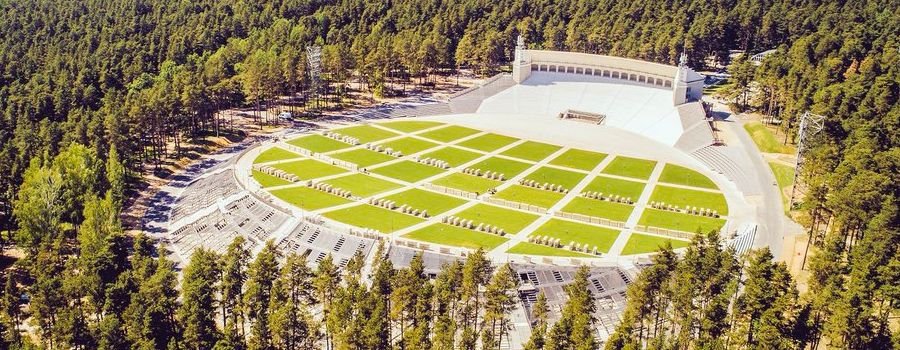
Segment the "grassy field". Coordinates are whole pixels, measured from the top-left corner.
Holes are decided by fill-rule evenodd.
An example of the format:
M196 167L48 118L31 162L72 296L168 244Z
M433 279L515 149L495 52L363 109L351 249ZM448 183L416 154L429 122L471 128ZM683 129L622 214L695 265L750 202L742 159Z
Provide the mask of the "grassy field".
M417 135L442 142L449 142L481 132L478 130L455 125L451 125L446 127L425 132Z
M407 160L371 170L371 172L409 182L415 182L444 172L445 170L439 168L410 161Z
M628 219L634 208L633 206L624 204L592 199L581 197L575 197L561 210L565 212L578 214L624 222Z
M355 149L332 154L330 156L336 159L342 160L356 164L360 167L366 167L396 159L395 157L382 153L360 148L359 149Z
M573 189L587 174L549 167L543 167L525 176L525 180L533 180L542 183L548 183L560 185L567 189Z
M295 158L302 156L293 152L288 151L278 147L273 147L263 152L255 159L253 163L255 164Z
M483 135L465 141L458 144L458 145L469 148L483 151L490 152L512 143L518 140L517 138L496 134L491 133Z
M596 256L553 247L525 242L522 242L507 250L507 253L514 254L561 257L596 257Z
M532 141L527 141L503 152L501 154L508 156L537 162L545 158L560 149L560 146L543 143Z
M603 176L597 176L587 185L583 191L599 192L605 195L618 195L624 197L630 197L633 201L637 201L646 186L645 183L614 178Z
M497 193L494 197L510 201L529 204L541 207L547 209L551 207L564 197L564 194L556 192L549 191L518 185L514 185Z
M509 239L495 235L476 231L444 224L434 224L405 235L404 237L421 241L451 246L455 246L474 249L482 248L489 250L494 248L506 242Z
M354 126L332 130L332 131L342 135L358 138L361 143L365 143L377 141L397 136L399 134L369 125L358 125Z
M547 236L555 238L559 238L562 245L567 245L573 241L580 244L587 244L592 250L595 245L600 252L607 253L620 233L618 230L563 220L556 219L552 219L533 232L530 236Z
M454 215L468 220L472 220L476 223L483 223L488 224L502 228L509 234L515 234L527 226L539 217L537 215L485 204L478 204Z
M275 196L304 210L316 210L348 203L352 201L304 186L275 190L271 192Z
M745 123L744 126L745 129L756 144L761 152L768 153L775 153L794 154L796 151L794 147L789 145L784 145L776 136L771 129L762 123L757 121Z
M323 153L342 149L351 147L352 145L317 134L312 134L288 141L289 143L298 147L306 149L316 153Z
M783 203L787 212L791 209L786 207L789 205L790 195L788 191L793 184L795 171L793 167L773 162L768 162L768 163L774 174L781 193Z
M274 168L277 168L298 176L301 180L305 180L334 175L348 172L345 169L312 159L305 159L303 160L295 161L273 165Z
M423 155L422 157L434 158L448 162L453 167L469 162L482 156L482 154L453 147L445 147Z
M366 204L355 206L325 213L324 212L323 216L348 224L362 228L369 228L377 230L383 233L388 233L417 224L424 221L421 218L391 210Z
M471 166L474 169L480 169L483 171L487 171L498 172L504 175L508 179L513 177L532 166L530 164L498 157L491 157Z
M676 205L682 208L689 206L712 209L718 211L719 215L728 215L728 208L726 200L722 193L695 190L659 185L654 188L650 201L663 202L666 204Z
M417 209L424 209L431 215L437 215L464 204L468 201L463 199L420 189L410 189L403 192L397 193L385 198L394 201L400 205L407 205Z
M502 182L481 177L473 176L461 173L453 173L453 174L440 178L433 182L436 185L452 188L475 193L483 193L500 185Z
M656 164L656 161L618 156L602 170L603 173L646 180L649 178Z
M323 182L345 190L349 190L354 196L366 197L401 187L401 185L393 182L358 173L357 173L328 180Z
M725 223L725 220L716 218L704 217L700 216L646 208L639 222L640 225L644 225L675 230L694 233L698 231L703 232L707 232L713 230L720 230Z
M409 133L415 132L421 130L439 126L444 124L439 122L425 121L409 120L404 121L393 121L389 122L381 123L379 125L399 131Z
M257 170L252 170L252 177L263 187L270 187L291 184L289 181L261 172Z
M688 246L690 242L686 241L661 237L636 233L632 233L622 251L620 255L629 255L656 252L666 241L671 242L672 248L680 248Z
M709 189L718 189L718 188L713 181L704 175L694 170L684 167L672 164L666 164L660 176L659 182L662 182Z
M589 171L595 168L607 155L607 154L577 149L569 149L559 156L553 159L550 164Z
M405 155L416 153L435 147L439 146L439 144L412 137L407 137L398 139L381 144L384 147L389 147L401 151Z

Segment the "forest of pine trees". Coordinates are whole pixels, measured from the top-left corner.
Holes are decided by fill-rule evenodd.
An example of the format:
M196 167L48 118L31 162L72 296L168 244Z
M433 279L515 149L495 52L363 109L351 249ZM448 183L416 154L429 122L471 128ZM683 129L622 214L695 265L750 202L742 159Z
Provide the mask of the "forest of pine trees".
M810 188L798 211L812 236L808 294L797 295L781 267L768 262L766 252L729 262L707 247L679 259L663 253L629 293L631 304L615 344L622 347L655 347L675 343L690 347L794 348L800 344L846 349L877 349L900 345L896 324L900 274L900 132L900 3L896 0L826 1L747 0L688 1L550 0L405 0L386 2L307 0L242 1L0 0L0 246L15 246L22 256L3 273L3 344L19 344L24 325L45 346L55 348L166 348L169 344L225 348L251 346L301 349L310 337L323 337L332 345L362 342L381 348L418 345L426 338L433 348L447 348L456 334L469 345L498 339L502 334L486 332L478 319L503 324L503 303L489 307L477 298L489 295L502 300L503 280L487 292L499 273L468 272L469 280L435 279L432 287L402 292L421 282L414 269L392 272L365 294L353 273L341 278L304 271L289 257L252 259L235 248L234 256L197 255L196 259L221 259L221 265L186 267L181 289L170 263L156 256L147 238L124 236L118 215L136 183L186 141L221 131L220 111L232 107L261 107L282 96L306 99L305 46L322 45L326 99L340 101L352 81L374 96L391 95L392 82L426 86L432 74L450 74L462 66L484 76L500 71L511 58L515 36L524 35L530 47L616 55L672 64L685 51L692 66L727 65L731 49L752 53L776 49L759 67L731 64L740 83L735 105L769 115L785 132L787 143L796 135L799 114L807 110L827 116L801 175ZM537 324L547 333L528 342L531 348L592 348L579 329L587 321L572 315L556 324ZM739 291L727 304L722 290L677 290L706 283L708 276L684 269L696 259L716 259L719 287ZM726 302L732 317L723 319L699 313L721 308ZM440 285L485 285L485 295ZM385 342L376 331L390 326L404 329ZM311 326L316 312L311 303L322 306L325 325ZM215 306L223 320L211 320L207 308ZM760 288L759 275L779 283ZM564 343L561 334L569 334L581 344Z

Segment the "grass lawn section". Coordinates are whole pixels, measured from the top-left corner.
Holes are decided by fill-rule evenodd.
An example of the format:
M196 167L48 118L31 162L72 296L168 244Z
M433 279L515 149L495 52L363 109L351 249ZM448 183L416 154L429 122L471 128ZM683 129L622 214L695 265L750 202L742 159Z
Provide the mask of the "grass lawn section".
M425 121L408 120L406 121L393 121L389 122L381 123L379 125L399 131L409 133L415 132L421 130L439 126L444 124L439 122Z
M701 191L659 185L654 188L650 201L663 202L667 204L677 205L681 208L688 206L717 210L720 215L727 215L728 211L728 207L724 195L721 193Z
M418 189L412 189L386 197L389 200L393 200L399 205L405 204L417 209L426 209L429 215L436 215L442 213L466 203L466 200L429 191Z
M349 190L354 196L367 197L376 194L401 187L401 185L393 182L358 173L327 180L323 182L345 190Z
M509 234L514 234L522 230L539 217L537 215L491 205L483 204L478 204L455 215L455 216L469 220L473 220L473 224L482 223L488 224L502 228Z
M366 204L360 205L329 212L322 215L334 220L362 228L369 228L377 230L383 233L388 233L423 222L424 220L418 217Z
M514 185L496 194L494 197L516 202L529 204L541 207L547 209L551 207L564 197L564 194L556 192L549 191L518 185Z
M570 149L551 161L550 164L562 166L589 171L594 169L601 161L607 157L607 154L577 149Z
M263 152L255 159L253 163L255 164L295 158L301 157L301 155L283 149L278 147L273 147Z
M629 255L647 253L657 252L660 247L664 245L666 241L671 242L672 247L677 249L688 246L690 242L686 241L649 235L636 233L632 233L622 251L620 255Z
M303 186L294 187L276 190L270 192L275 196L304 210L315 210L350 203L351 201L341 197L336 196L317 190Z
M469 148L483 151L490 152L512 143L518 140L517 138L496 134L491 133L483 135L465 141L458 144L458 145Z
M618 195L624 197L630 197L636 202L645 188L645 183L614 178L603 176L597 176L587 185L583 191L599 192L604 194L604 196L611 195Z
M331 130L334 132L343 135L357 138L362 143L366 143L385 139L396 136L399 134L369 125L358 125L345 128Z
M372 172L397 179L409 182L415 182L444 172L445 170L439 168L418 163L411 161L401 161L401 162L370 170Z
M793 167L774 162L768 162L768 163L774 174L780 191L783 203L785 207L785 211L790 211L788 207L790 198L790 193L786 192L793 184L795 170Z
M577 185L586 175L586 174L571 171L548 167L543 167L525 176L525 180L533 180L542 183L548 183L560 185L567 189L571 189Z
M531 164L521 162L497 157L491 157L471 166L470 168L483 170L482 172L487 171L498 172L505 175L505 178L508 179L513 177L532 166Z
M508 250L506 253L515 254L545 256L568 257L597 257L592 255L542 245L525 242L522 242Z
M356 164L360 167L365 167L397 159L396 157L391 156L378 152L365 149L356 149L332 154L330 156L334 158L350 162Z
M439 144L411 137L407 137L380 144L384 147L389 147L401 151L405 155L416 153L438 146Z
M433 182L436 185L452 188L475 193L483 193L500 185L503 182L461 173L454 173L450 175L440 178Z
M611 162L603 169L603 173L628 177L645 180L649 179L654 167L656 166L656 161L619 156Z
M768 153L778 153L791 154L795 153L795 148L789 145L785 145L777 139L772 130L760 122L749 122L743 125L745 129L756 144L761 152Z
M288 141L289 143L298 147L306 149L316 153L323 153L342 149L352 147L352 145L317 134L314 134L305 136Z
M607 253L619 235L619 230L568 221L556 219L552 219L533 232L530 236L548 236L554 238L559 238L562 245L567 245L573 241L580 244L587 244L592 250L595 245L600 252Z
M616 221L625 222L631 214L635 207L630 205L612 202L608 201L591 199L582 197L575 197L561 210L565 212L585 215L593 217L604 218Z
M481 132L479 130L453 125L425 132L417 135L435 140L445 142L449 142Z
M649 178L656 164L656 161L618 156L602 170L603 173L634 178L647 180Z
M473 249L482 248L489 250L494 248L506 242L508 239L499 236L444 224L435 224L415 231L404 236L406 238L443 245L463 247Z
M421 156L423 157L434 158L448 162L453 167L466 163L483 156L482 154L453 147L445 147Z
M708 232L712 230L719 230L725 223L724 219L705 217L700 216L646 208L639 222L640 225L645 225L693 233L698 231L703 232Z
M540 161L561 148L560 146L559 146L532 141L527 141L503 152L501 154L512 157L534 161Z
M659 181L662 182L709 189L718 189L718 188L713 181L704 175L694 170L684 167L672 164L666 164L661 174Z
M301 180L305 180L339 174L347 172L345 169L312 159L301 160L273 165L274 168L277 168L298 176Z
M252 170L252 177L263 187L270 187L291 184L291 182L268 174L262 172L257 170Z

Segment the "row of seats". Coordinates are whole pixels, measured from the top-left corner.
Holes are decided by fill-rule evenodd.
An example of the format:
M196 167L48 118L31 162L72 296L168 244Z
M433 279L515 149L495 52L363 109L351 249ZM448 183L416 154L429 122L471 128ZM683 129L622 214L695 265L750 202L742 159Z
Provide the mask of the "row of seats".
M305 222L301 222L288 236L279 242L278 247L285 254L293 252L306 257L309 265L316 266L330 253L338 266L343 268L352 257L358 252L366 256L374 244L374 240L335 232L320 226Z
M503 74L490 79L483 85L467 89L450 97L449 105L452 113L475 113L481 105L482 101L516 84L511 75Z
M174 222L212 205L219 199L224 198L239 191L239 187L234 178L232 169L210 176L198 179L188 185L182 192L180 197L178 197L172 207L170 222Z
M202 247L213 251L222 254L226 252L228 246L237 236L242 235L242 231L238 224L229 219L228 215L217 210L212 213L199 219L193 223L185 225L170 234L170 242L176 245L185 257L190 257L195 250ZM251 239L247 239L245 244L247 244L247 248L252 249L258 245L259 241Z
M251 235L261 241L264 241L288 219L288 215L265 204L249 194L234 201L226 207L227 213L233 218L231 219L239 223L238 226L247 231Z
M731 159L742 156L734 153L739 151L723 146L707 146L692 153L693 156L705 164L709 168L722 174L736 184L738 188L746 195L753 195L761 193L758 182L754 179L752 174L739 166Z

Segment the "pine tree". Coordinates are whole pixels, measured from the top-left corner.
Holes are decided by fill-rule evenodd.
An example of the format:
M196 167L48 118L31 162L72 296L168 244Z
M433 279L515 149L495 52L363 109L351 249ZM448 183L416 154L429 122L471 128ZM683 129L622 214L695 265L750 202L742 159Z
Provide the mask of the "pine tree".
M485 325L482 329L482 347L485 349L499 349L508 325L508 316L515 306L517 299L517 283L512 270L508 263L498 268L485 291L485 312L483 320Z
M532 323L532 334L528 341L524 347L527 350L539 350L544 348L546 342L548 326L548 320L549 306L545 295L542 290L538 295L535 304L533 304L531 314L533 322Z
M269 317L274 347L280 349L304 349L312 347L318 339L318 328L307 307L314 303L313 289L311 281L313 274L306 264L305 257L292 253L286 258L280 274L274 285L270 308L271 313Z
M245 286L244 303L246 307L248 320L251 324L251 330L248 344L250 349L265 350L273 348L272 337L269 320L271 300L274 283L279 273L278 260L278 253L273 243L269 240L248 268L247 281Z
M222 280L220 284L221 306L222 323L226 333L230 333L241 337L245 334L244 330L243 289L244 284L247 279L247 267L250 256L250 252L245 246L245 239L241 236L236 236L230 244L222 258Z
M201 248L193 252L190 261L184 270L181 286L182 303L178 311L178 318L183 326L183 333L184 343L188 348L199 349L211 348L220 337L215 320L215 312L218 301L216 297L216 293L219 287L220 273L219 266L219 256L211 251Z

